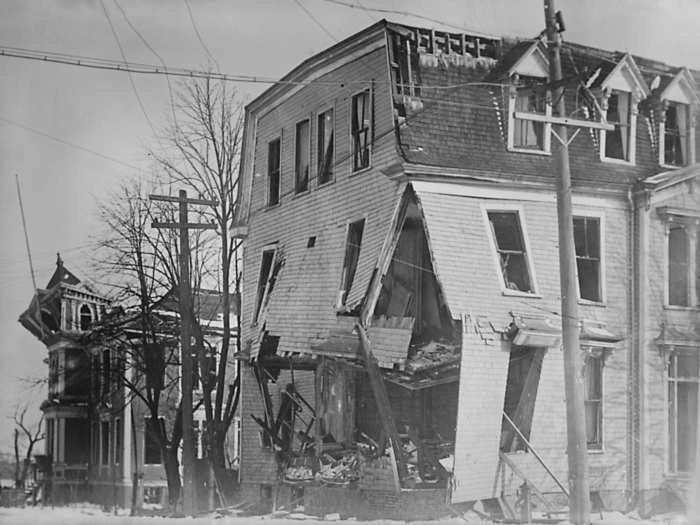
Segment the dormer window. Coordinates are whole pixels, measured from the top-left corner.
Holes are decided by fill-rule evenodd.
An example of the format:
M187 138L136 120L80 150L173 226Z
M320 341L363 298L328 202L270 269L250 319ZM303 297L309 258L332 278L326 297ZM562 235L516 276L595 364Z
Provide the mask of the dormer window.
M597 80L591 77L593 84L593 91L599 99L599 104L608 124L613 125L613 130L600 130L600 157L602 161L630 164L636 164L636 134L638 103L649 95L650 91L640 71L630 54L626 54L606 76ZM601 68L592 74L598 77Z
M611 131L602 131L605 136L604 145L604 158L630 161L633 147L631 130L632 132L631 119L631 93L618 90L613 90L608 98L608 103L606 115L608 124L614 125L615 129Z
M688 105L676 102L669 102L664 112L662 145L663 151L663 160L662 164L670 166L684 166L688 164L689 142L689 116Z
M659 116L659 164L668 167L682 167L695 163L695 117L700 100L697 95L697 91L695 81L687 69L682 69L663 89L658 96L659 103L657 115Z
M550 93L547 88L548 76L548 63L543 46L539 41L531 44L507 72L508 77L511 83L508 113L508 125L507 148L511 151L532 153L549 154L551 142L551 124L545 121L552 113Z

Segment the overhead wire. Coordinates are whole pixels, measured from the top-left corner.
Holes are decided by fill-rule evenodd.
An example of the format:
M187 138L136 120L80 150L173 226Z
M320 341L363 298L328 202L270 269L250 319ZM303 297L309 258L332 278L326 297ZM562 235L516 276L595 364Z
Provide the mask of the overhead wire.
M121 165L128 168L137 170L141 169L134 165L96 151L91 149L63 139L12 120L2 116L0 116L0 121L26 130L38 135L68 146L91 154L101 158Z
M151 120L146 111L145 107L136 87L133 77L130 71L127 72L132 89L141 111L153 133L154 137L158 135ZM100 4L108 23L118 48L123 61L127 62L125 53L114 26L105 5L104 0L100 0Z
M338 42L338 40L311 12L311 11L304 6L301 0L293 0L319 28L332 40L335 42Z
M218 72L220 70L219 63L210 51L204 41L199 31L196 23L188 0L183 0L188 12L189 17L192 27L201 46L210 59L212 60Z

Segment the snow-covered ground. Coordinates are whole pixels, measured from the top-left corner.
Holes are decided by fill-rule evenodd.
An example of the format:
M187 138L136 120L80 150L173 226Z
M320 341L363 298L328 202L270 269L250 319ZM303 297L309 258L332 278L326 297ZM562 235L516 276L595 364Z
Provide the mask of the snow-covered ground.
M189 518L131 517L122 513L115 515L103 511L97 507L85 505L81 506L47 508L38 507L16 508L0 508L0 524L35 525L242 525L246 524L257 525L316 525L360 523L352 519L339 521L330 515L325 519L319 519L299 513L276 516L226 516L212 514L205 517ZM679 514L668 514L642 520L634 515L626 515L615 512L603 513L603 517L596 513L591 516L594 525L699 525L700 521L690 520ZM427 522L410 522L411 525L484 525L490 522L484 522L476 514L468 513L464 518L450 517ZM370 525L397 525L405 523L400 521L382 520L361 523Z

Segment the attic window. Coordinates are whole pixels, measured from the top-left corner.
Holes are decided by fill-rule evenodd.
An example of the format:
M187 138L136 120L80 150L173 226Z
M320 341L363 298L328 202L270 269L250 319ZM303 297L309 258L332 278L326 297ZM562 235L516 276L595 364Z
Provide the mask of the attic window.
M606 117L608 124L614 125L614 130L610 131L601 130L602 142L604 145L603 153L603 158L607 160L619 160L632 162L634 146L632 133L632 113L631 109L632 99L631 93L619 90L612 90L608 98L607 103Z
M347 297L353 283L359 259L365 220L361 219L348 225L345 254L340 287L338 298L338 308L345 306Z
M663 151L663 164L670 166L684 166L688 164L690 142L689 123L689 108L687 104L675 102L669 102L664 112L662 145Z
M518 151L548 153L550 149L550 124L543 121L526 118L523 114L551 116L551 107L549 91L542 87L546 82L546 78L540 78L524 76L518 76L517 80L518 86L511 89L511 108L509 122L511 131L509 135L509 148Z

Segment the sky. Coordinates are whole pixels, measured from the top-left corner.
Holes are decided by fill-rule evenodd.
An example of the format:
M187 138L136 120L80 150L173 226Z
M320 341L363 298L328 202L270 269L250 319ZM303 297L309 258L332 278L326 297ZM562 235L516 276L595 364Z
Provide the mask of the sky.
M14 178L19 175L37 286L44 288L55 268L56 252L60 251L67 267L80 277L88 277L91 247L100 230L96 209L126 177L148 175L151 164L147 151L158 148L170 116L168 83L165 76L128 74L0 56L0 317L0 422L12 416L17 403L32 402L35 418L46 387L30 388L27 379L46 376L46 348L19 325L17 318L28 305L33 293ZM0 46L112 59L158 65L161 59L169 66L277 79L303 60L384 17L397 22L439 28L441 24L410 16L375 12L371 8L414 13L482 34L535 37L544 27L542 0L341 0L354 8L325 0L21 0L0 0ZM700 48L697 44L697 26L700 21L700 0L559 0L556 8L563 11L567 29L563 38L578 43L633 53L675 65L700 69ZM234 83L242 100L250 100L268 86L256 83ZM11 447L11 424L0 425L0 451Z

